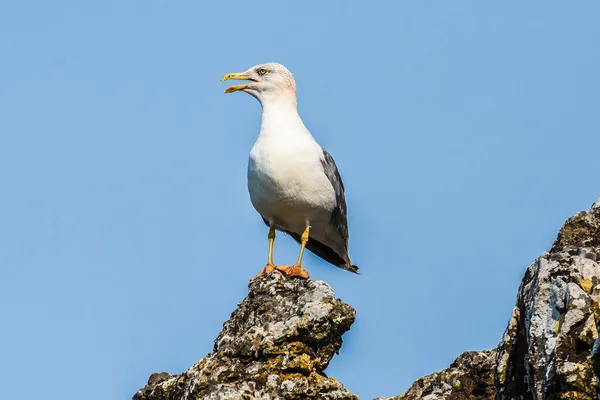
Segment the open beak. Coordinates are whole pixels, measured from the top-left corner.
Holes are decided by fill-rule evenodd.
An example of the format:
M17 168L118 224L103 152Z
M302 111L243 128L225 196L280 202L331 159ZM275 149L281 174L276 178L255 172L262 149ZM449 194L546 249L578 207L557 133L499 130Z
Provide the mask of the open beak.
M227 74L221 79L221 83L222 82L229 80L245 80L256 81L256 80L243 73L229 73L231 74ZM225 93L231 93L248 88L248 84L241 84L239 85L234 85L227 88L224 92Z

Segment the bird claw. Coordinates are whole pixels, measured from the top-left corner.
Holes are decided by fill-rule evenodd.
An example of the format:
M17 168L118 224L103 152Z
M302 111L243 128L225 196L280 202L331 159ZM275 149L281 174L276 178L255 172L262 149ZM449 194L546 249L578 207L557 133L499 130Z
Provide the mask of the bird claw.
M288 266L276 266L275 269L280 272L286 277L290 278L295 277L297 277L305 279L309 279L309 275L308 273L301 265L295 264L296 265Z
M300 265L284 266L276 266L272 264L267 264L255 277L250 280L252 282L264 275L267 275L277 271L285 277L289 278L296 277L305 279L309 279L309 275L307 271Z
M255 277L250 280L253 281L264 275L267 275L272 273L276 271L281 272L277 270L278 266L277 268L274 264L267 264Z

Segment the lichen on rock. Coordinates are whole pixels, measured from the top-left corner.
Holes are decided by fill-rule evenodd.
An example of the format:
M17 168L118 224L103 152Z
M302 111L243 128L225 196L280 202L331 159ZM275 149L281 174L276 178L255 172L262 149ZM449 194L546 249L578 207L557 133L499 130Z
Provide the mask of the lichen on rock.
M597 262L600 251L600 201L596 201L590 210L581 212L568 219L561 229L551 250L541 255L528 269L519 289L516 306L508 328L498 348L497 382L498 400L521 398L528 399L598 399L598 380L592 366L592 350L598 338L598 315L596 311L600 292L600 266Z
M342 345L342 336L355 320L355 310L335 297L333 290L325 282L319 281L283 278L280 274L274 273L260 278L250 283L248 295L231 315L215 341L213 352L180 375L153 374L147 385L134 395L134 400L261 399L265 400L286 399L314 399L353 400L358 399L333 378L329 377L323 372Z

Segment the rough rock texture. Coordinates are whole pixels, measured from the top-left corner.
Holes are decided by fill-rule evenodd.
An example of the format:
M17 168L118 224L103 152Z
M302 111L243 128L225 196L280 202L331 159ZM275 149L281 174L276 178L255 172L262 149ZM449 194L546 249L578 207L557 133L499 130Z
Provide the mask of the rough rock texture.
M496 351L464 353L449 368L417 380L408 391L391 399L397 400L486 399L509 400L575 399L584 400L599 399L600 353L600 341L597 336L600 318L600 198L590 210L578 213L566 221L550 251L541 255L527 270L518 292L517 301L502 339Z
M496 377L498 392L497 399L598 399L598 381L592 366L592 349L598 338L598 302L600 298L600 266L598 262L600 255L600 201L596 201L591 210L579 213L569 219L562 228L550 252L542 254L528 269L519 289L516 306L513 310L508 326L498 348Z
M325 282L295 279L284 279L278 272L261 278L249 285L249 294L232 314L215 341L213 352L186 371L178 375L159 373L151 375L147 385L134 395L134 400L260 399L309 399L354 400L359 398L348 392L340 382L325 375L323 371L342 345L342 334L348 330L355 319L355 310L335 297L334 292Z
M495 391L494 385L495 351L486 351L478 352L474 351L464 353L455 360L450 367L439 372L420 378L403 394L392 398L389 400L410 400L459 399L488 399L493 398Z

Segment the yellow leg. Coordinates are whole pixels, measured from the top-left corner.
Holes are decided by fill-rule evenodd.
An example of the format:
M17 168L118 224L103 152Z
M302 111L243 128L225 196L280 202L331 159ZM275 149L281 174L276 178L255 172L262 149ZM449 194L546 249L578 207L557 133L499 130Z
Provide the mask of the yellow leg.
M301 247L298 259L296 265L301 266L301 263L305 247L309 239L310 226L307 226L304 231L301 237Z
M269 266L273 266L274 268L273 257L273 252L275 236L276 236L275 230L274 226L271 226L268 234L269 246L268 262L267 265Z
M281 272L288 277L300 277L305 279L309 279L309 275L307 271L301 266L302 257L307 243L309 239L309 233L311 227L307 226L301 237L301 247L300 252L297 263L291 266L279 266L274 268Z
M276 269L276 268L273 262L273 252L275 236L275 229L273 225L271 225L268 233L269 247L268 262L264 269L259 272L252 280L254 280L259 277L263 275L273 273Z

